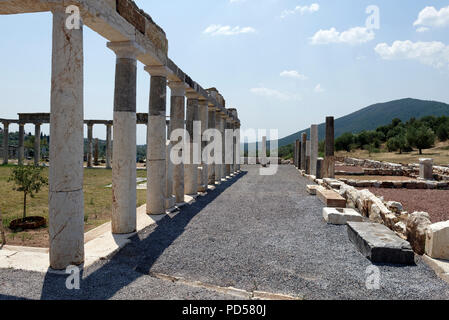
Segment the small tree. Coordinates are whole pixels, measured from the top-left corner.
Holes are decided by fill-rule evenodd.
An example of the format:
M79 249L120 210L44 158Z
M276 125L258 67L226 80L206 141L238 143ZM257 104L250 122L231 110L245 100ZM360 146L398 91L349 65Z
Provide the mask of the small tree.
M417 127L411 126L407 131L407 141L410 146L414 146L419 149L419 154L422 155L422 150L425 149L430 148L434 145L436 137L433 131L425 125L422 125Z
M449 125L448 123L444 123L440 125L439 126L436 133L438 137L439 140L443 142L448 140L449 138Z
M31 198L34 198L35 194L39 192L43 186L48 185L48 179L42 176L42 172L43 168L32 165L20 165L13 168L9 177L8 181L13 181L15 184L14 191L24 192L23 207L23 219L27 218L26 217L26 207L27 197L29 194Z
M351 146L354 142L354 135L350 132L343 134L335 140L335 147L337 151L346 150L344 151L350 152L351 150Z

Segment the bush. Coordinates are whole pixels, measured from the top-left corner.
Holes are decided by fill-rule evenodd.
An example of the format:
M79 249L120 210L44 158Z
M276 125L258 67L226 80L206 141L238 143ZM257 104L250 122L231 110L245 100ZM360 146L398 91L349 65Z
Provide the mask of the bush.
M351 151L351 146L353 145L354 141L354 136L352 133L348 132L341 135L340 137L335 140L335 145L336 151L340 151L343 150L349 152Z
M439 140L442 141L447 141L449 138L449 125L448 123L444 123L440 125L439 124L438 130L437 128L436 134Z

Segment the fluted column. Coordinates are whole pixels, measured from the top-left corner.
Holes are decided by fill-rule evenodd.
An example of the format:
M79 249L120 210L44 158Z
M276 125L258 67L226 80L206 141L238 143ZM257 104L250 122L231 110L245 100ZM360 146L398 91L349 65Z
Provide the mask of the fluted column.
M241 158L241 148L240 133L240 129L241 125L240 122L237 122L236 131L237 129L236 136L236 143L235 156L236 166L237 172L240 172Z
M226 178L231 177L231 167L233 156L234 151L233 150L233 133L231 129L232 129L232 117L228 116L225 120L225 167L225 172L224 174Z
M107 169L111 169L111 159L112 151L111 153L112 145L111 137L112 135L112 126L111 124L107 124L106 127L106 167Z
M24 133L25 135L24 128L25 123L19 123L19 128L18 147L18 164L21 165L22 165L24 161Z
M223 181L227 179L226 172L226 124L228 116L227 112L225 110L225 113L222 113L221 116L222 117L221 122L220 130L222 138L222 164L220 168L221 170L221 178Z
M185 94L186 86L184 82L180 81L170 81L168 84L171 90L170 117L170 135L171 135L174 130L179 129L184 129L185 121L184 123L185 115ZM184 203L184 163L179 164L175 164L173 168L173 193L175 196L177 203ZM179 140L174 139L170 136L170 142L171 140L172 145L178 144ZM178 151L178 155L181 159L184 152L181 147Z
M9 158L9 123L7 122L3 122L3 163L4 165L8 164Z
M92 164L93 148L93 124L89 123L87 127L88 127L88 141L87 146L88 144L87 157L87 166L88 168L92 168Z
M198 185L198 192L206 192L208 187L208 168L207 159L203 159L203 152L207 145L207 141L204 140L205 132L208 128L209 115L208 108L208 101L204 99L199 99L199 118L201 125L201 139L200 143L201 145L200 152L201 166L198 171L199 172Z
M114 131L114 141L112 171L112 232L115 234L125 234L134 232L136 228L136 120L136 77L137 73L136 62L137 55L143 51L135 42L129 41L125 42L110 42L106 45L116 53L116 64L114 106L114 117L113 121Z
M166 143L166 184L165 189L166 201L165 205L166 209L169 209L175 206L176 202L176 198L173 194L174 187L173 189L173 175L174 165L170 158L170 154L172 149L172 144L170 140L167 140ZM170 121L166 128L167 130L167 136L169 139L170 135Z
M216 129L216 110L214 106L215 105L209 104L208 109L208 129ZM208 168L208 184L213 185L215 184L215 169L216 165L214 161L209 161ZM209 155L208 153L209 160L214 158L214 151L215 153L214 149Z
M84 262L84 208L83 185L83 152L84 148L83 135L83 25L81 20L80 29L66 29L66 22L67 16L63 5L53 8L53 34L51 80L50 125L50 158L49 181L49 245L50 266L54 269L64 269L70 265L78 265Z
M147 204L146 208L147 214L151 214L156 215L161 214L165 214L166 210L166 141L166 93L168 69L164 66L146 66L145 69L151 76L150 92L149 111L148 115L147 146Z
M37 167L39 165L40 159L40 152L41 142L40 138L41 132L41 124L35 124L35 131L34 150L34 163Z

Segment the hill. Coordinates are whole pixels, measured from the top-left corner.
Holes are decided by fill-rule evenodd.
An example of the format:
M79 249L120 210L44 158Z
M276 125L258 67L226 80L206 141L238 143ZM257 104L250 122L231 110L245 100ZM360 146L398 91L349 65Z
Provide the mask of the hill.
M335 138L346 132L358 133L364 130L374 130L380 126L391 123L392 119L397 118L407 122L410 118L419 118L432 115L438 117L444 115L449 116L449 104L434 101L430 101L407 98L388 102L375 104L335 120ZM300 139L301 134L305 132L310 136L310 130L309 128L283 138L278 141L279 147L291 144L297 139ZM324 141L325 131L325 123L319 124L319 139Z

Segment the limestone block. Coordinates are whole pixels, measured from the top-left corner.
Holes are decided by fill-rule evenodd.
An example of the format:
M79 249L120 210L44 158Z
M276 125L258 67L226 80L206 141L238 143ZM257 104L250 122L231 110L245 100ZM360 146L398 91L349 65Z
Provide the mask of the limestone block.
M407 231L407 238L415 252L420 255L424 254L425 250L426 238L426 232L428 227L431 223L428 213L424 212L415 212L410 215L406 225Z
M403 207L401 203L399 202L394 201L390 201L386 203L386 207L391 211L398 214L402 211L403 211Z
M446 221L433 224L428 226L426 234L425 253L432 258L439 259L444 259L449 260L449 221Z
M348 222L351 221L362 222L363 220L362 216L361 216L356 210L347 208L323 208L323 217L325 221L329 224L340 225L344 225Z
M311 195L315 195L317 194L317 190L319 189L321 190L325 190L325 188L321 186L317 185L307 185L307 192Z
M346 199L344 198L336 192L332 190L318 189L317 192L316 190L318 198L328 207L346 208Z

